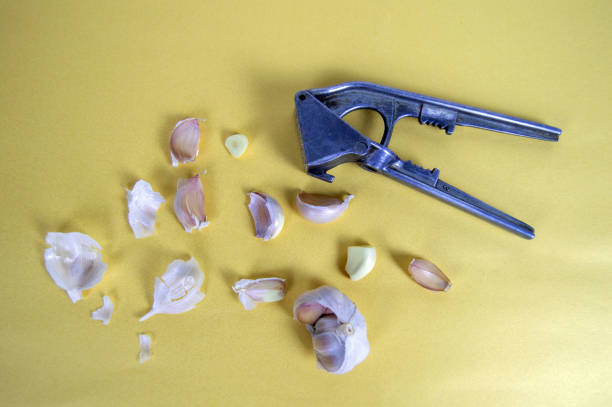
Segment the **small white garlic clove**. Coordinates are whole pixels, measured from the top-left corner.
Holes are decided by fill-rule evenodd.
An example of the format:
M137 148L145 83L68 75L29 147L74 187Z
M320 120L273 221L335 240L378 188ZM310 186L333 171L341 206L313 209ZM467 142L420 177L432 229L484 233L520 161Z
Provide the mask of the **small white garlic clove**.
M413 280L423 287L433 291L442 291L446 292L451 288L452 284L450 280L439 268L429 261L421 259L413 259L409 265L409 273Z
M104 295L103 298L103 306L93 312L92 313L92 319L97 320L101 320L104 325L108 325L112 316L114 309L114 305L108 296Z
M306 219L315 223L325 223L333 221L347 210L350 200L355 196L349 195L343 200L330 196L315 194L310 194L302 191L297 194L296 201L296 206L301 215Z
M194 118L189 118L180 121L176 124L170 137L170 150L172 165L176 167L180 163L191 162L195 160L199 152L200 132L200 127L199 122L205 120Z
M184 179L180 178L177 183L177 193L174 202L174 212L186 231L190 233L194 230L200 230L209 225L205 211L205 201L203 189L199 173L193 177L188 179Z
M374 247L352 246L348 248L347 262L345 268L351 279L351 280L356 281L361 279L367 275L374 268L376 261L376 248Z
M155 223L158 209L165 201L163 197L159 193L154 191L149 183L143 180L138 180L131 191L126 188L128 205L128 220L131 227L136 238L141 238L153 235L155 232Z
M152 341L150 336L146 334L139 334L139 346L140 350L139 355L139 360L141 364L149 360L151 351L151 347Z
M267 302L274 302L279 301L284 298L286 290L285 280L280 278L263 278L254 280L244 279L237 281L232 288L235 293L238 293L239 299L246 310L253 309L258 303Z
M256 192L249 193L250 200L248 207L254 222L257 238L261 238L265 241L275 238L279 234L283 227L284 223L284 213L282 208L276 200L267 194Z
M189 261L175 260L169 264L166 273L155 281L154 298L152 309L140 319L141 322L157 314L177 314L186 312L194 308L205 296L200 290L204 280L204 274L195 259L191 258Z
M248 139L245 135L241 134L235 134L228 137L225 141L225 145L231 155L235 158L239 158L245 151L248 145Z
M68 233L61 233L49 232L46 237L46 241L51 247L46 249L44 253L45 267L57 286L65 290L73 303L81 299L82 291L95 286L102 278L107 268L107 264L103 263L99 244L89 236L78 232Z

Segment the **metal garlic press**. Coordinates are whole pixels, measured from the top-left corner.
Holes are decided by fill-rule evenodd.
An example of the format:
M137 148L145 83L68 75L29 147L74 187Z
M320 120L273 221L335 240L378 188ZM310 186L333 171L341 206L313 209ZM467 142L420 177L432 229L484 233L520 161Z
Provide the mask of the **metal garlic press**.
M429 170L414 164L410 161L403 161L387 147L390 141L394 125L400 119L406 117L417 117L420 123L437 126L451 135L457 126L468 126L548 141L557 141L562 131L558 128L435 98L365 82L349 82L330 87L298 91L295 101L305 167L308 174L331 183L335 177L327 173L330 169L347 162L354 162L366 169L380 173L415 188L531 240L535 235L533 227L498 210L440 179L438 169ZM382 116L385 128L380 143L363 136L341 118L356 109L372 109Z

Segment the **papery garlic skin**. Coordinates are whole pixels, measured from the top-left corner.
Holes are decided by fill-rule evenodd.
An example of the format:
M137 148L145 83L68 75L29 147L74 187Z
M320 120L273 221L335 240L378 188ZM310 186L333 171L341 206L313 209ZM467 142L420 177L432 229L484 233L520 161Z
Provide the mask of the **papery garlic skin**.
M47 271L57 285L65 290L73 303L82 298L82 291L95 286L102 278L108 266L102 262L101 247L97 242L87 235L78 232L66 233L49 232L46 237L46 241L51 247L46 249L44 253L45 265Z
M209 225L206 215L205 208L205 199L202 185L199 173L193 177L188 179L184 179L180 178L177 183L177 193L174 202L174 212L186 231L190 233L194 230L200 230Z
M253 219L256 231L256 237L261 238L265 241L275 238L279 234L283 227L284 223L284 213L282 208L278 202L273 198L266 194L258 192L249 193L250 200L248 207Z
M139 334L139 346L140 350L139 355L139 361L141 364L145 362L150 359L151 348L152 340L150 336L146 334Z
M351 280L356 281L361 279L367 275L374 268L376 261L376 248L374 247L352 246L348 248L347 262L345 268L351 279Z
M193 257L189 261L175 260L168 265L166 273L160 278L156 278L154 292L154 302L151 310L138 321L148 320L151 316L158 314L177 314L186 312L194 308L205 296L200 290L204 280L204 274L195 260Z
M439 268L429 261L421 259L413 259L409 265L409 273L413 280L423 287L433 291L442 291L446 292L451 288L452 284L450 280Z
M286 291L286 287L285 280L280 278L264 278L254 280L246 279L242 279L235 283L232 288L234 292L238 294L240 301L246 310L250 310L256 307L257 303L268 302L274 302L282 300L284 298Z
M367 336L367 330L365 320L354 303L337 289L329 286L325 286L306 292L299 297L294 304L294 318L301 321L308 320L306 327L313 337L313 348L317 357L317 362L319 367L331 373L338 374L347 373L368 356L370 348Z
M225 146L234 158L239 158L245 151L248 146L248 139L245 135L241 134L235 134L228 137L225 141Z
M97 320L101 320L104 325L108 325L112 316L114 309L114 305L108 296L104 295L103 298L103 306L93 312L92 313L92 319Z
M177 167L181 163L191 162L195 160L199 151L200 133L200 126L199 122L205 120L194 118L188 118L177 122L170 137L170 151L172 163L172 166Z
M155 232L155 224L157 213L160 207L165 201L161 194L154 191L149 183L143 180L138 180L131 191L126 189L128 205L128 220L131 227L136 238L141 238L153 235Z
M328 223L338 218L341 214L345 212L349 205L350 200L355 196L349 195L343 200L331 196L315 194L310 194L302 191L297 194L296 201L296 206L300 214L306 219L315 223Z

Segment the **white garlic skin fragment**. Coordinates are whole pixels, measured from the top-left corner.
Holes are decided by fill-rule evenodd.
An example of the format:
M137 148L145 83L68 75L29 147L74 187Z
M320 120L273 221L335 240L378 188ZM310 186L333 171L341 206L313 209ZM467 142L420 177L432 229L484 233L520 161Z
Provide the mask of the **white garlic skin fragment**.
M104 295L103 298L103 306L93 312L92 313L92 319L97 320L101 320L104 325L108 325L112 316L114 309L114 305L108 296Z
M249 193L250 200L248 207L253 219L256 231L256 237L261 238L265 241L275 238L279 234L283 227L284 223L284 213L282 208L278 202L273 198L266 194L258 192Z
M452 284L450 280L439 268L429 261L421 259L413 259L409 265L409 273L413 280L423 287L433 291L442 291L446 292L451 288Z
M153 235L155 232L155 224L157 213L160 207L165 201L161 194L154 191L149 183L143 180L138 180L131 191L126 188L128 207L128 220L131 227L136 238L141 238Z
M194 118L188 118L177 122L170 137L170 151L172 163L172 166L177 167L181 163L185 163L194 161L198 155L199 149L200 135L201 135L199 122L205 120Z
M367 330L365 320L354 303L337 289L329 286L325 286L306 292L299 297L294 304L294 318L300 321L306 321L306 327L313 337L313 349L317 358L317 363L320 368L334 374L340 374L347 373L368 356L370 348L367 336Z
M235 134L228 137L225 141L225 146L230 153L234 158L239 158L246 150L248 146L248 139L245 135L241 134Z
M341 214L345 212L349 205L350 200L355 196L349 195L343 200L331 196L316 194L310 194L302 191L297 194L296 201L296 206L300 214L306 219L315 223L328 223L338 218Z
M205 199L202 185L199 173L193 177L188 179L179 178L177 185L177 193L174 202L174 210L178 219L183 226L186 232L190 233L194 230L200 230L209 225L206 215L205 208Z
M107 264L102 262L101 249L100 245L88 235L76 232L68 233L49 232L46 237L46 241L51 247L46 249L44 253L45 265L47 271L57 285L65 290L73 303L82 298L82 291L93 287L101 280L107 268Z
M376 261L376 248L374 247L352 246L348 248L347 262L345 268L351 279L351 280L356 281L361 279L367 275L374 268Z
M242 279L235 283L232 288L234 292L238 294L240 301L246 310L252 310L258 303L267 302L274 302L282 300L284 298L286 291L286 284L284 279L278 278L263 278L254 280L246 279Z
M186 312L194 308L205 296L200 289L204 281L204 274L195 259L191 258L189 261L175 260L168 265L166 273L160 278L156 278L154 292L154 299L152 309L138 321L142 321L149 319L152 316L158 314L177 314Z
M141 364L145 362L150 359L151 348L152 340L150 336L146 334L139 334L139 346L140 350L139 355L139 361Z

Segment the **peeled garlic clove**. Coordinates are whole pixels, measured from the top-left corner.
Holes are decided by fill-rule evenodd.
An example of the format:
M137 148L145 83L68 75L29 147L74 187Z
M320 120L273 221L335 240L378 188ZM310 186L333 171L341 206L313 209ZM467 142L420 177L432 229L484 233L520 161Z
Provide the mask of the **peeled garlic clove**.
M267 194L256 192L251 192L248 207L253 219L256 231L256 237L261 238L265 241L275 238L279 234L283 227L284 223L284 213L282 208L276 200Z
M150 357L150 352L152 341L150 336L146 334L139 334L139 346L140 350L139 355L139 360L141 364L148 360Z
M114 309L114 305L108 296L104 295L103 298L103 303L102 307L92 312L92 319L97 320L101 320L104 325L108 324L112 316Z
M238 158L244 153L248 145L248 139L245 135L239 134L235 134L228 137L225 141L225 145L226 147L233 157Z
M297 194L296 201L296 205L298 210L303 217L308 220L315 223L325 223L333 221L341 215L348 207L350 200L355 196L349 195L343 200L330 196L315 194L310 194L302 191Z
M149 312L140 319L141 322L156 314L177 314L186 312L194 308L205 296L200 290L204 280L204 274L195 260L192 258L188 261L176 260L170 263L165 274L160 278L156 278L154 293L154 300L152 308Z
M435 291L443 291L447 292L451 288L452 284L448 277L437 267L432 263L426 260L420 259L413 259L409 265L409 274L418 284L427 289Z
M99 244L89 236L78 232L68 233L61 233L49 232L46 237L46 241L51 247L46 249L44 253L45 265L47 271L57 285L65 290L73 303L81 299L81 292L94 286L102 279L108 265L103 263Z
M348 248L347 262L345 268L351 279L351 280L356 281L364 277L373 269L376 262L376 248L373 247L352 246Z
M369 355L369 343L367 337L367 330L364 318L351 300L334 287L324 286L305 293L298 298L294 305L294 318L300 321L307 321L306 326L313 339L313 347L319 367L331 373L342 374L351 370Z
M190 233L194 230L200 230L209 225L205 211L205 201L203 189L199 173L193 177L188 179L184 179L180 178L177 183L177 193L174 202L174 212L186 231Z
M238 293L239 299L246 310L252 310L258 303L265 302L273 302L280 301L284 296L286 291L285 280L280 278L263 278L254 280L244 279L237 281L232 288L235 293Z
M203 119L189 118L180 121L176 124L170 138L170 150L172 165L176 167L180 163L193 162L197 156L199 151L200 131L199 121L204 121Z
M165 202L164 198L159 193L154 191L149 183L143 180L138 180L131 191L126 188L128 205L128 220L131 227L136 238L142 238L155 234L155 224L157 212L161 204Z

